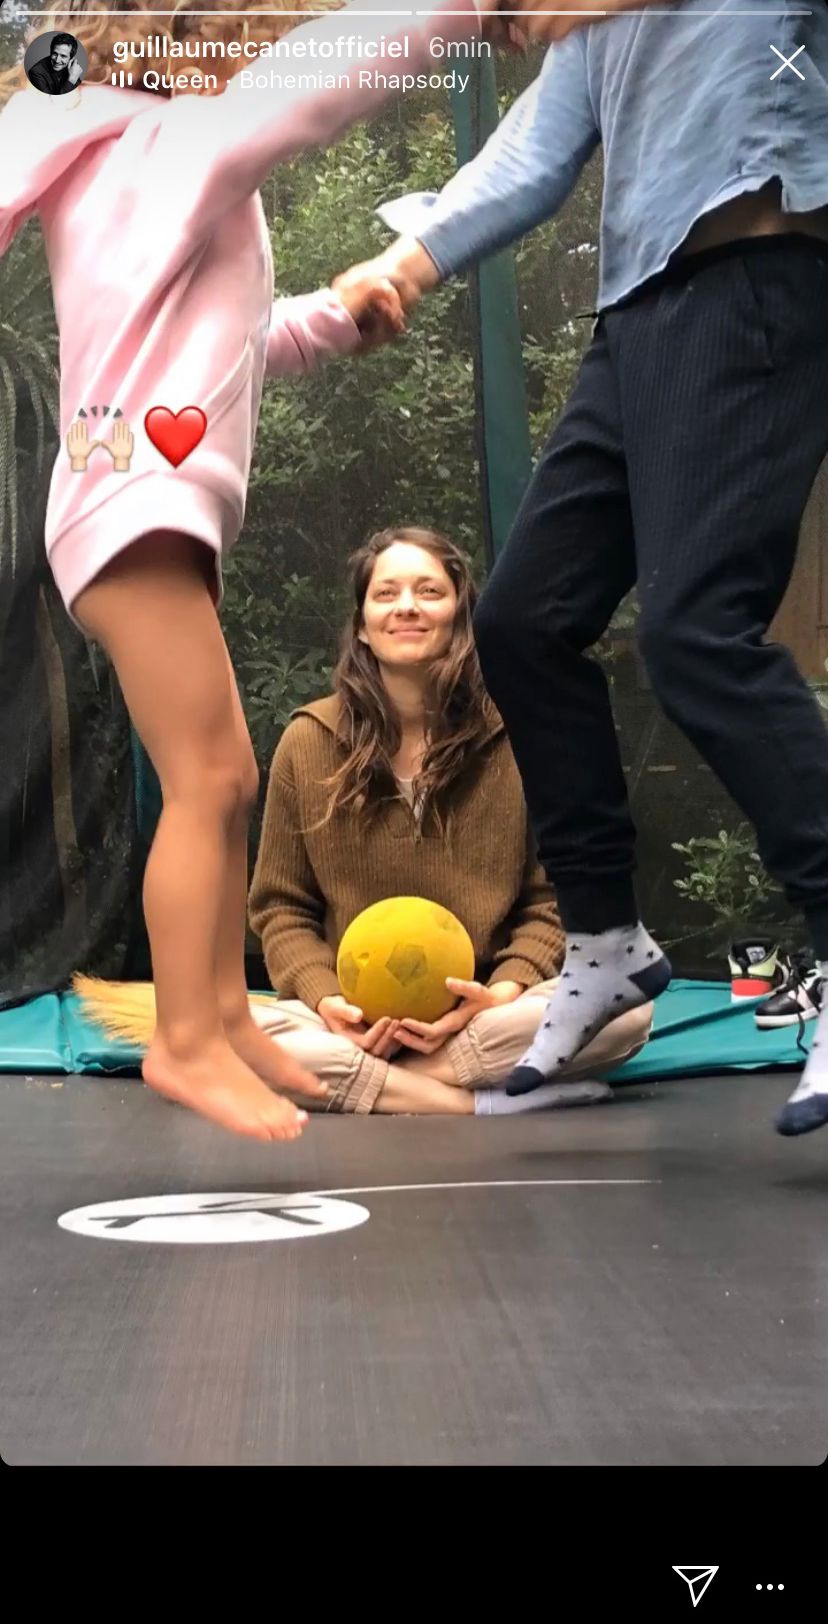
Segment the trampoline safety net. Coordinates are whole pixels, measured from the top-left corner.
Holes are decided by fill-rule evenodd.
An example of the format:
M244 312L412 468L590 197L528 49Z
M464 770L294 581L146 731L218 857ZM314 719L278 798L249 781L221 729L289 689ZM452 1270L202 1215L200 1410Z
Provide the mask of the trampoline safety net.
M265 391L244 530L227 568L223 620L262 773L295 706L326 692L342 619L345 560L370 531L394 523L422 523L446 532L470 553L481 581L504 542L533 461L565 399L591 334L595 301L601 173L597 159L588 166L563 212L514 248L424 300L406 340L359 365L341 364L309 377L274 381ZM0 855L0 1006L65 986L75 969L116 977L149 973L141 907L142 869L160 807L157 779L131 730L117 683L102 653L86 642L65 614L50 577L42 536L50 471L57 454L57 336L39 229L30 222L0 264ZM537 52L521 60L469 63L471 83L451 104L434 92L404 99L327 151L305 155L271 175L262 196L273 235L278 292L303 293L380 249L389 238L375 212L380 203L408 191L436 189L479 148L497 119L539 68ZM597 651L609 675L640 840L640 891L647 922L671 942L675 967L686 975L719 973L716 919L689 905L674 883L686 870L672 843L726 832L738 867L739 816L714 778L656 708L635 644L635 599L625 602ZM828 684L828 496L823 476L809 508L798 570L779 624L811 682ZM0 64L12 62L22 40L22 22L0 23ZM250 981L261 984L264 971L251 940Z

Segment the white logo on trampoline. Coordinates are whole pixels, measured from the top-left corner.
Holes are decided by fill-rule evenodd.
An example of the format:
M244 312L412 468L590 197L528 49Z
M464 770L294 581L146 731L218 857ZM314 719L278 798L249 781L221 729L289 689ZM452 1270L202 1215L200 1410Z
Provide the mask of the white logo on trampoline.
M92 1205L65 1213L57 1220L60 1227L77 1234L122 1241L169 1244L222 1244L285 1240L330 1234L359 1226L371 1216L366 1208L354 1202L311 1193L267 1194L240 1193L179 1195L122 1200Z

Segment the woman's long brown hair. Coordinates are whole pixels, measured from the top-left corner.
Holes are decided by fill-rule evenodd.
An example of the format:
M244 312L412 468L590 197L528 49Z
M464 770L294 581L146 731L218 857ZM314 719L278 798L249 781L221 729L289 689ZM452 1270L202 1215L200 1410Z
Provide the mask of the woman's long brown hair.
M496 714L484 688L472 633L472 617L477 595L468 559L451 541L433 531L416 527L389 528L372 536L349 560L354 601L353 614L344 634L332 686L342 705L337 737L347 754L340 768L327 783L332 791L323 823L343 809L370 814L380 803L398 793L391 764L402 743L399 721L383 683L377 659L358 635L363 626L365 600L377 559L397 541L422 548L441 563L456 590L457 606L451 642L444 656L433 666L427 699L426 750L412 789L422 800L424 817L430 808L444 829L448 824L451 787L472 753L489 737Z

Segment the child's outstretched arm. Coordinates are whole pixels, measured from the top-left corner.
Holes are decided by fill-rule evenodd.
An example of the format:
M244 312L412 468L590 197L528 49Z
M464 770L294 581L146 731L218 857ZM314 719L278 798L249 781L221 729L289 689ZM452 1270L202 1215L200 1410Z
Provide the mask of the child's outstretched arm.
M182 96L169 103L152 152L147 154L142 167L142 186L154 190L156 209L174 201L190 242L206 234L227 211L260 188L272 168L305 150L333 144L354 124L373 115L399 92L382 81L435 70L440 63L430 52L431 41L464 42L480 39L481 19L496 11L499 0L437 0L428 16L405 13L402 0L355 0L354 5L291 31L285 38L294 50L302 43L308 50L307 61L271 57L250 63L251 86L239 72L221 97ZM286 78L286 67L297 82L296 88L256 87L255 79L277 73ZM388 13L399 4L399 20ZM148 171L148 162L156 173L157 185ZM182 186L175 186L175 175L182 176Z
M317 292L278 300L273 303L267 346L266 370L268 375L292 375L308 373L315 370L320 362L330 357L351 353L358 348L360 337L358 328L342 302L327 288Z
M405 321L400 297L388 281L367 273L361 282L357 281L343 293L322 289L315 293L277 300L273 305L268 339L266 367L269 376L310 373L324 360L337 356L366 351L404 331Z

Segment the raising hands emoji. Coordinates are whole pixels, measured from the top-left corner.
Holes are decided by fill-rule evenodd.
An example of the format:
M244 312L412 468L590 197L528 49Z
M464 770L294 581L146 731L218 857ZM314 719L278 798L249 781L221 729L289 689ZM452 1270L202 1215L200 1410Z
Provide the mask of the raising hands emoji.
M128 424L123 418L114 423L111 441L102 439L98 442L112 457L114 471L128 471L134 448L134 437Z
M86 472L89 457L99 443L97 440L90 441L88 437L88 429L87 422L82 419L72 423L67 436L67 449L69 454L72 471L81 472Z
M124 472L129 470L134 448L134 437L128 423L116 413L114 418L111 440L101 438L89 439L87 418L84 412L70 427L66 442L72 471L84 473L93 452L99 447L105 449L112 459L113 471Z

